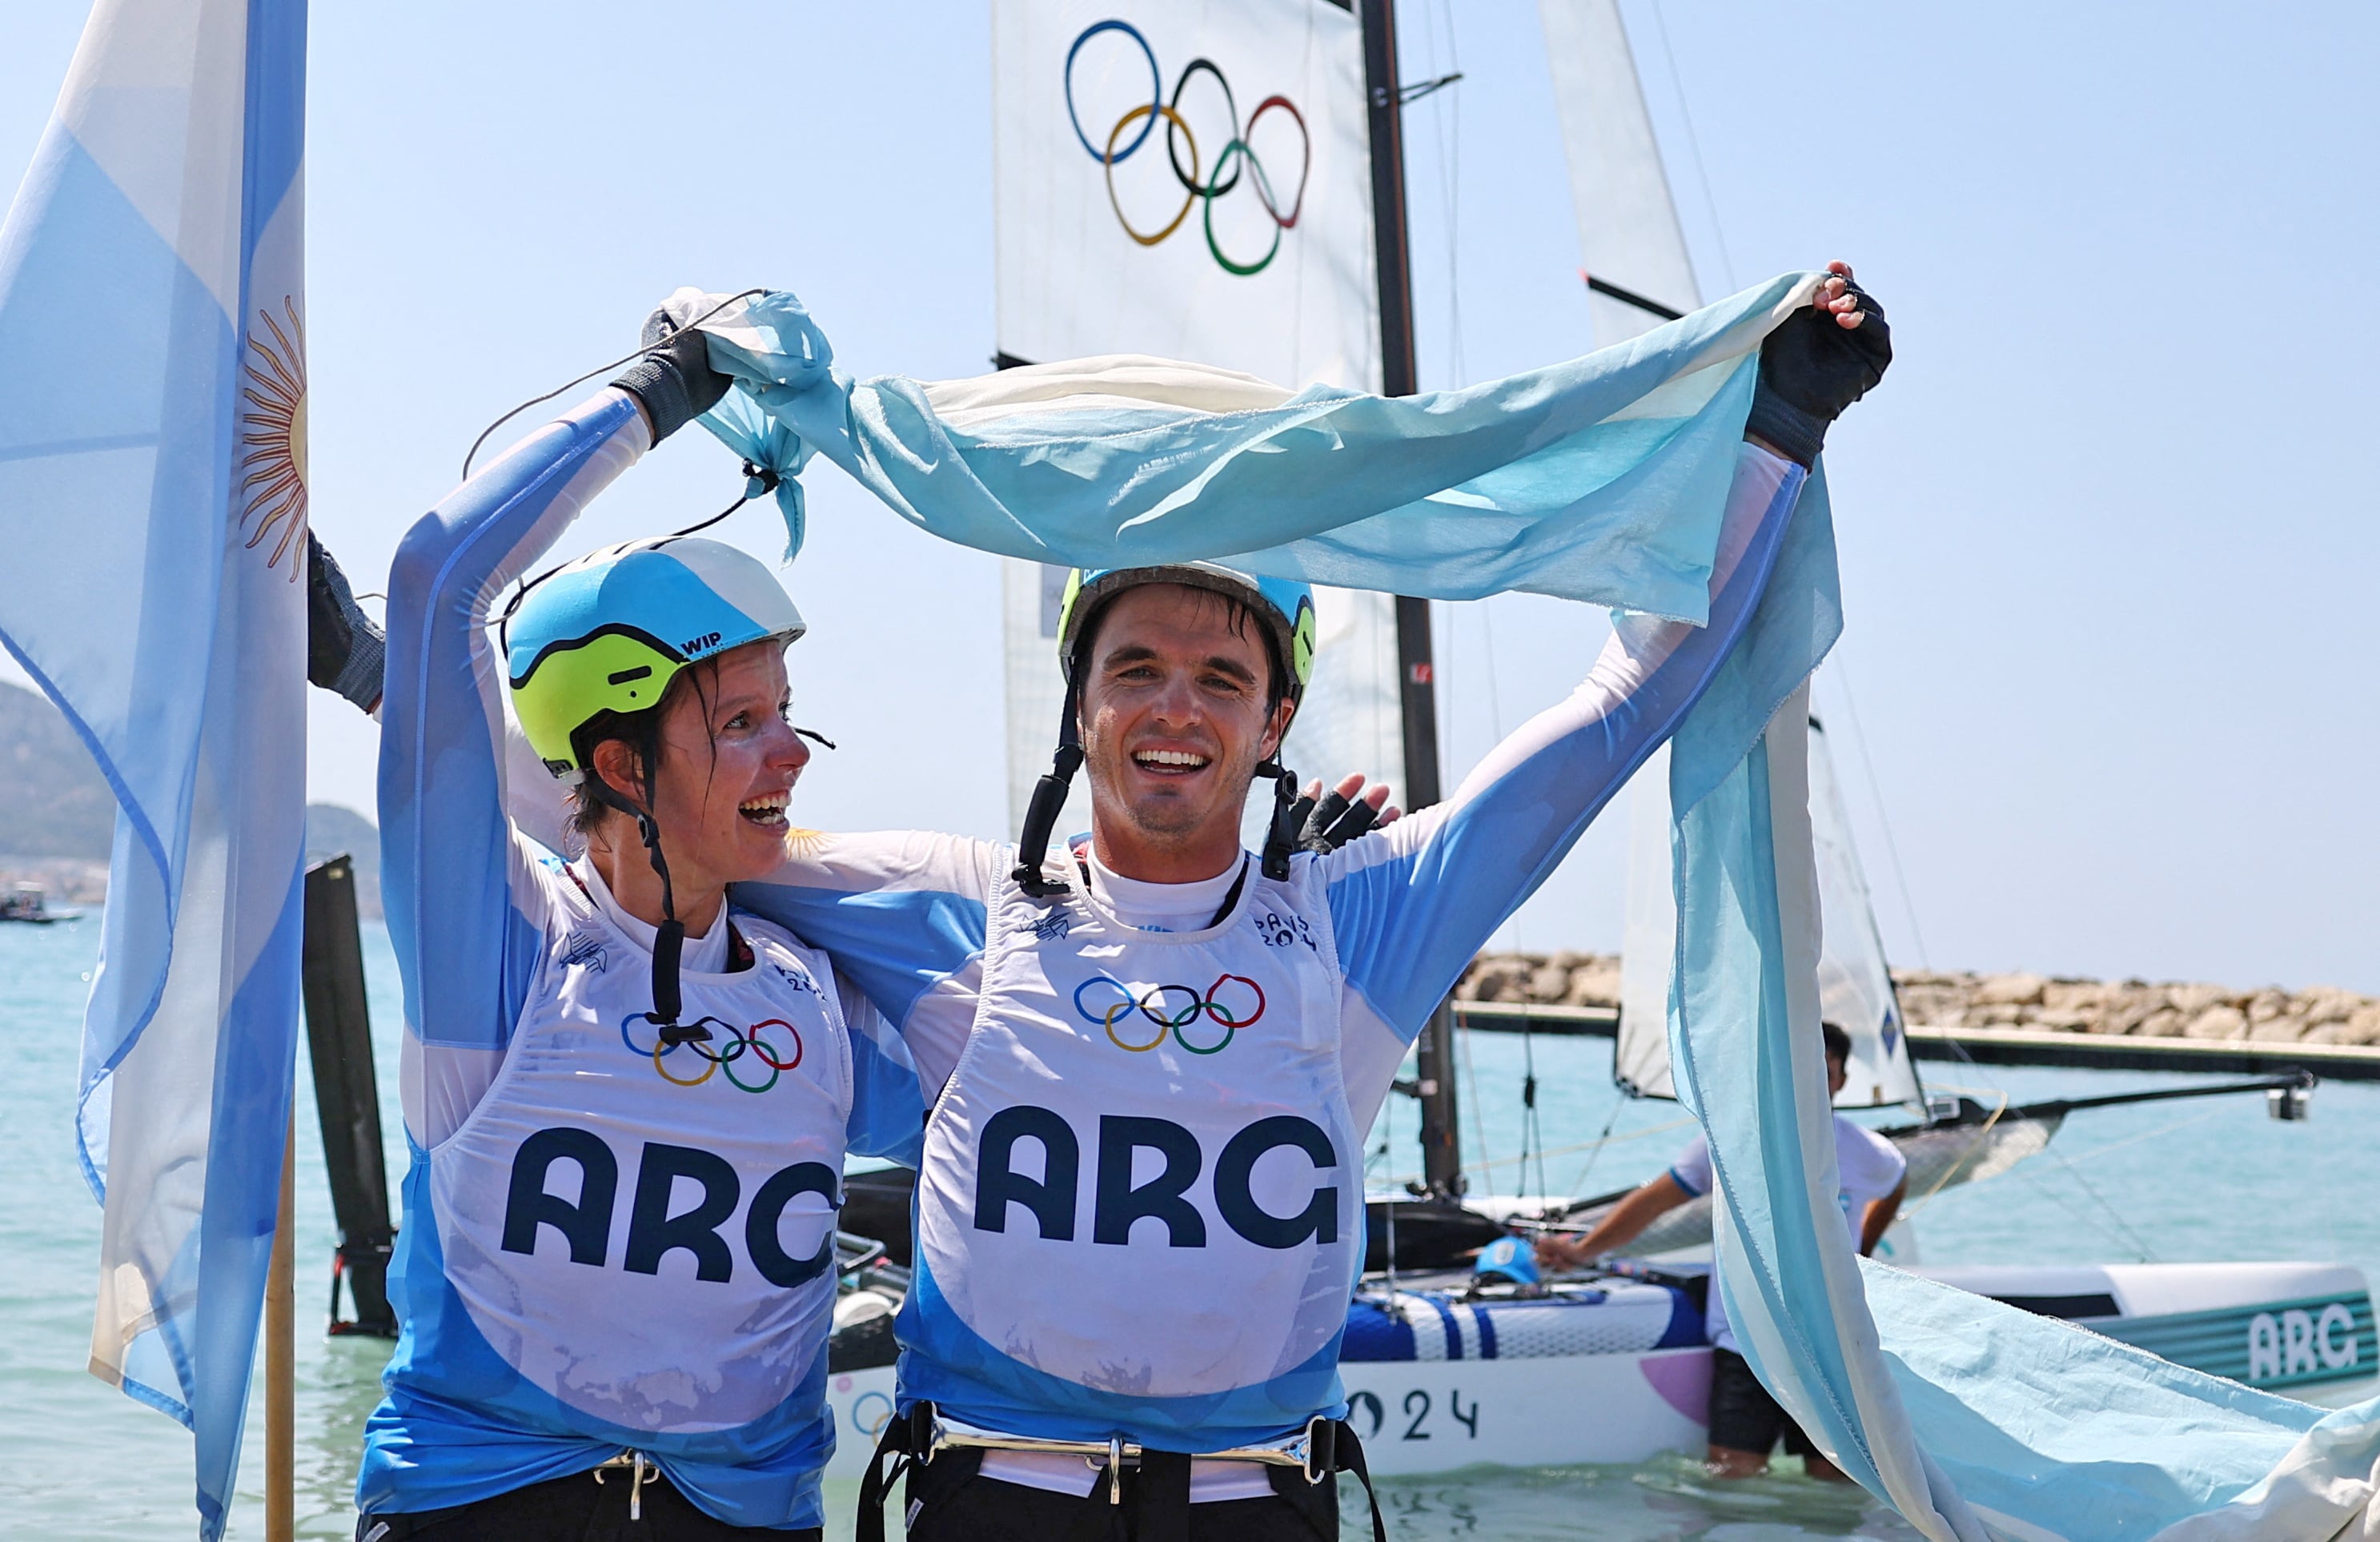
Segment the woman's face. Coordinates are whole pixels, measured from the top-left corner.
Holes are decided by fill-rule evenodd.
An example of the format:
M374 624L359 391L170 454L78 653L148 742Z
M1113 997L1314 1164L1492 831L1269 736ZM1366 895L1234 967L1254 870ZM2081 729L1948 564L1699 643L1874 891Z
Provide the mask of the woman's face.
M680 892L765 877L781 864L790 792L810 758L809 748L785 722L790 700L782 641L763 641L735 649L688 672L692 677L663 712L654 814L673 878Z

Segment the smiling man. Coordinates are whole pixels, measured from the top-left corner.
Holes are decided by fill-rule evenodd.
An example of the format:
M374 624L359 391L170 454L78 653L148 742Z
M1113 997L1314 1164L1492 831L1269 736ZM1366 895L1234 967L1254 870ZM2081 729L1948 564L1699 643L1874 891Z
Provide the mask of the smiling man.
M1056 660L1068 680L1057 754L1014 847L928 833L796 836L774 878L736 886L735 898L823 947L902 1034L931 1109L916 1196L916 1278L899 1316L900 1402L884 1451L908 1454L907 1535L920 1538L1303 1539L1338 1535L1333 1467L1362 1472L1337 1373L1341 1332L1363 1252L1362 1141L1412 1040L1471 957L1564 856L1592 818L1700 698L1752 614L1828 422L1878 379L1888 355L1878 316L1839 266L1815 304L1772 334L1724 518L1705 627L1626 616L1576 692L1511 735L1442 803L1327 853L1302 848L1278 751L1313 666L1313 601L1305 586L1203 562L1091 573L1070 585ZM1275 818L1261 854L1243 850L1240 821L1251 780L1275 782ZM1071 779L1087 768L1093 816L1087 839L1050 846ZM860 1535L880 1536L880 1490L870 1479Z

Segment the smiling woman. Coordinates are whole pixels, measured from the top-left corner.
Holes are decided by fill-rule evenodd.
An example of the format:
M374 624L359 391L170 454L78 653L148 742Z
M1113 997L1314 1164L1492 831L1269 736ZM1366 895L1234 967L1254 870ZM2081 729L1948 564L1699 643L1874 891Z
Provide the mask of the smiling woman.
M600 394L476 475L408 533L392 574L382 782L383 894L407 992L406 1116L412 1157L398 1257L404 1333L364 1443L358 1534L374 1541L576 1538L633 1521L660 1542L772 1532L817 1536L820 1473L832 1440L822 1392L833 1296L833 1230L845 1154L897 1155L922 1126L915 1084L875 1057L868 1008L798 936L727 904L725 886L783 862L789 796L810 753L789 723L785 650L806 625L771 571L740 550L688 536L601 549L525 587L501 629L514 714L545 771L573 787L586 856L573 862L537 844L507 820L505 711L493 692L489 607L645 449L719 398L698 336L661 329L647 354Z

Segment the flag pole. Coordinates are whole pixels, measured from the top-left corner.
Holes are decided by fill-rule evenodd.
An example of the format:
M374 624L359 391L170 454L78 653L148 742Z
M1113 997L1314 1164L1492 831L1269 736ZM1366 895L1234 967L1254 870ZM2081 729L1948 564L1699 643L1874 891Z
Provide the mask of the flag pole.
M266 1445L265 1455L265 1542L294 1542L294 1211L296 1126L294 1099L285 1141L274 1238L269 1262L265 1296Z

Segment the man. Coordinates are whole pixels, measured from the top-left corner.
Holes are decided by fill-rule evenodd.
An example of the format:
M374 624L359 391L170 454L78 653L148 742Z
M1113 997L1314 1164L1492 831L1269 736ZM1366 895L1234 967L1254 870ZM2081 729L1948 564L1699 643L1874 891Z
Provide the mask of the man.
M1801 1456L1811 1477L1848 1482L1760 1383L1738 1349L1715 1278L1706 1307L1706 1335L1714 1350L1706 1468L1715 1477L1740 1478L1761 1475L1780 1435L1789 1452ZM1587 1232L1573 1238L1548 1235L1537 1244L1538 1262L1549 1269L1573 1269L1625 1247L1658 1217L1713 1188L1712 1166L1707 1138L1697 1135L1671 1168L1626 1196ZM1839 1114L1834 1117L1840 1207L1859 1254L1869 1256L1898 1215L1906 1186L1906 1159L1888 1140ZM1840 1094L1845 1085L1851 1041L1844 1030L1831 1023L1822 1025L1830 1094Z
M1306 1538L1337 1535L1333 1466L1361 1471L1336 1372L1347 1302L1361 1264L1361 1143L1409 1045L1472 955L1552 869L1597 810L1697 700L1745 624L1828 422L1879 378L1889 355L1880 315L1838 263L1814 304L1771 334L1722 527L1706 627L1628 616L1576 692L1501 744L1448 800L1327 855L1295 851L1284 809L1261 858L1242 850L1238 831L1251 778L1286 779L1274 759L1311 667L1311 609L1304 588L1205 562L1078 576L1060 632L1069 694L1055 765L1016 847L917 833L793 836L783 869L735 897L823 947L902 1034L931 1109L916 1198L916 1281L898 1318L902 1389L884 1450L907 1453L910 1537ZM1048 850L1067 782L1088 771L1093 829L1081 844ZM871 1479L861 1535L882 1524Z

